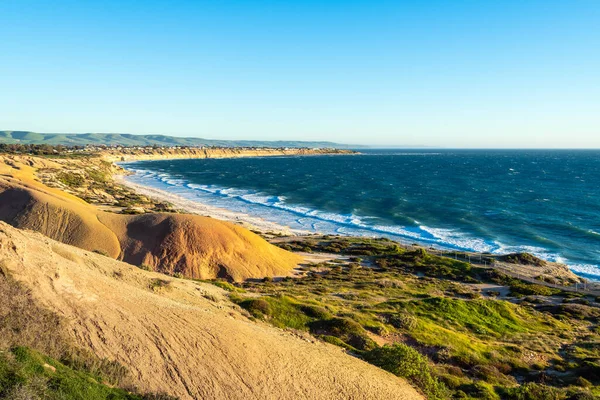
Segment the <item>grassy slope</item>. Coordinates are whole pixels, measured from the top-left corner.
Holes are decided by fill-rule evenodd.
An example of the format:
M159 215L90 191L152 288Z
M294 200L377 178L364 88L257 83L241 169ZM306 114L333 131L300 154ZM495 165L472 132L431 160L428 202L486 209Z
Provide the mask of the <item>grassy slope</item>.
M373 363L409 379L431 398L516 399L565 399L573 395L590 396L600 394L600 331L598 327L600 309L572 302L584 303L595 299L572 299L570 294L555 291L533 298L523 295L538 292L536 285L504 279L514 292L509 299L500 299L484 294L472 284L498 281L498 276L451 259L436 257L421 251L407 252L386 241L349 239L337 244L326 241L316 246L315 250L342 248L342 253L365 257L370 264L380 268L369 268L358 265L325 264L308 267L303 279L247 283L232 291L231 298L255 317L279 326L308 331L325 341L339 345ZM548 306L559 302L563 307ZM416 371L413 365L422 365ZM240 293L240 289L253 294ZM288 243L281 246L295 246Z
M26 347L15 347L7 351L0 351L0 399L87 399L94 400L99 399L124 400L143 399L122 389L112 387L102 383L101 378L90 373L69 367L56 360L41 354Z

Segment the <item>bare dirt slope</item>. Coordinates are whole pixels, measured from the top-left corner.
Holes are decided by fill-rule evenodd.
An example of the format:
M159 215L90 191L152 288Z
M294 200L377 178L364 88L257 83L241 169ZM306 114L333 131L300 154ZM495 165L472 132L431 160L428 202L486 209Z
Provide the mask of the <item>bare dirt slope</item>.
M34 179L34 166L28 165L21 160L4 159L4 163L0 163L0 219L16 227L38 231L53 239L91 251L98 251L115 258L139 265L145 264L152 269L167 273L180 272L186 277L204 279L227 277L239 281L244 279L287 275L301 261L300 257L276 247L246 229L230 223L193 215L162 213L142 215L126 215L103 212L72 195L48 187ZM32 162L42 162L32 158Z
M141 390L165 392L188 399L421 399L420 395L403 380L344 353L341 349L325 343L306 340L284 331L247 320L224 296L224 292L212 285L172 278L152 272L146 272L128 264L57 242L37 233L18 230L0 221L0 264L17 280L32 290L34 298L41 305L63 316L77 343L100 356L119 361L130 368Z
M105 213L99 213L97 219L118 235L122 248L122 260L137 265L144 264L164 273L180 272L188 277L206 279L218 277L239 281L249 278L289 275L291 269L301 261L300 257L270 244L259 236L237 225L207 217L193 215L157 213L131 216Z

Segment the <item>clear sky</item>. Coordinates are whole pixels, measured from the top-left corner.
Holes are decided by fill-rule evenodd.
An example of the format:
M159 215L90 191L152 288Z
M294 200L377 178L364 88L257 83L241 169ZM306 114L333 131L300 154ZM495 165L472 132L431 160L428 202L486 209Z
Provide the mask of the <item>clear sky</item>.
M0 0L0 130L29 130L41 132L104 132L151 133L230 139L267 139L329 140L348 143L383 145L426 145L452 147L600 147L600 2L596 0L415 1L259 1L108 0L62 1Z

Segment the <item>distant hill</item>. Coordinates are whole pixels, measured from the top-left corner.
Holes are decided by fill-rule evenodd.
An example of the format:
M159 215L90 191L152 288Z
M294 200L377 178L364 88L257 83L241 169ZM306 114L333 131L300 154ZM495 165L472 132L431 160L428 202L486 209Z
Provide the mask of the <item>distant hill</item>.
M13 144L42 144L71 146L98 145L148 146L154 145L167 146L212 146L235 147L299 147L322 148L351 148L362 147L324 141L320 142L304 141L291 141L219 140L161 135L151 135L94 133L69 134L61 133L40 133L25 131L0 131L0 143Z

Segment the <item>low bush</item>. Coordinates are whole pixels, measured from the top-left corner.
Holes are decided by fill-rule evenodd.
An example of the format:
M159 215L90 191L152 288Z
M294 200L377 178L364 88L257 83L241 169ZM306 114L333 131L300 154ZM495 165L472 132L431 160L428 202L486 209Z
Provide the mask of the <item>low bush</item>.
M395 344L391 346L377 347L363 354L365 360L396 375L406 379L420 389L430 399L446 399L448 396L448 391L444 384L442 384L434 374L433 370L429 363L427 358L412 348L404 344Z
M57 180L67 186L74 187L82 187L85 182L85 178L81 175L76 173L68 172L62 172L57 175Z
M262 298L254 299L244 300L242 303L238 304L248 311L254 316L258 318L271 315L271 310L270 303Z
M171 396L159 393L147 394L136 394L103 383L104 379L100 376L61 362L26 347L17 346L5 351L0 351L0 399L25 400L43 399L48 400L78 400L82 399L91 400L176 400Z
M151 267L147 264L142 264L138 267L141 269L147 271L151 271L153 270L152 267Z
M326 309L322 307L314 305L305 305L300 307L301 311L303 312L308 316L312 318L321 319L327 319L331 318L331 313Z
M149 288L154 291L156 292L170 288L171 281L166 280L157 278L156 279L152 279L149 284Z
M208 281L205 281L213 285L225 290L229 292L245 292L243 289L239 288L228 282L224 280L212 280Z
M565 398L564 393L559 389L546 385L534 383L527 383L517 387L505 389L502 392L502 397L508 400L560 400Z
M414 329L417 325L417 318L413 315L406 312L402 312L397 314L389 316L387 318L388 323L394 327L400 329L404 329L410 331Z
M371 339L369 337L366 330L358 323L348 318L336 318L315 321L309 324L310 331L315 334L333 336L339 338L345 343L359 350L368 350L372 349L376 346L375 342Z
M532 265L540 267L546 266L547 262L529 253L512 253L514 254L509 254L501 256L498 259L502 261L515 264L528 265Z

